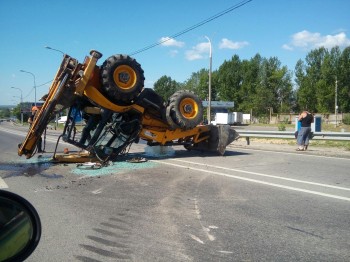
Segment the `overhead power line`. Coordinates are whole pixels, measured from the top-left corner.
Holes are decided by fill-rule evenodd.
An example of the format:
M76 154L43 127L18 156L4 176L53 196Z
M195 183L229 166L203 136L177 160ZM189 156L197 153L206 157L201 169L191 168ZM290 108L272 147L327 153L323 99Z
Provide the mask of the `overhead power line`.
M52 82L54 80L51 80L49 81L39 85L36 85L36 87L40 87ZM26 96L23 97L23 99L24 99L30 96L32 92L34 89L34 87L33 87Z
M128 55L132 56L145 51L162 44L172 39L174 39L186 33L206 24L214 20L243 6L252 1L253 0L246 0L238 3L214 15L200 22L181 31L177 33L172 35L169 37L165 39L152 44L133 52Z
M48 81L42 84L35 86L38 87L43 86L47 84L52 82L54 80L49 80L51 81Z
M135 55L148 50L152 48L162 44L172 39L174 39L197 28L202 26L220 17L237 9L254 0L244 0L208 18L179 32L172 35L163 40L157 42L135 51L129 54L131 56ZM54 80L50 80L50 81L44 83L36 86L37 87L43 86L53 81ZM25 96L22 98L27 98L32 92L35 88L32 88L29 93Z

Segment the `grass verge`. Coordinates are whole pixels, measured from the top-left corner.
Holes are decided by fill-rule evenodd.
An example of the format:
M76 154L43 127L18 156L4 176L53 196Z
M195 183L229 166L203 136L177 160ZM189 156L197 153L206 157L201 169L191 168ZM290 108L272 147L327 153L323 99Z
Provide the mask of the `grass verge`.
M340 141L320 140L310 140L310 145L314 147L325 147L338 148L342 148L347 151L350 151L350 141ZM252 142L263 143L275 144L279 144L296 145L296 140L294 139L268 138L253 138L254 137L250 138L251 143Z

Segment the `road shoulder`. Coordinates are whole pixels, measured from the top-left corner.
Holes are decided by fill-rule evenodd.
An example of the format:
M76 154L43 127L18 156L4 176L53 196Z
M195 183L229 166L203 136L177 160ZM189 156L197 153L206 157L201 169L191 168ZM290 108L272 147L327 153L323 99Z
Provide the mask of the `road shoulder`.
M290 144L289 145L290 141L281 139L257 139L251 138L248 146L247 142L245 138L240 138L229 145L228 148L237 148L250 149L272 151L277 151L294 153L303 154L310 154L315 155L335 157L350 158L350 151L345 148L339 147L333 147L313 146L311 141L307 151L296 151L297 147L297 144Z

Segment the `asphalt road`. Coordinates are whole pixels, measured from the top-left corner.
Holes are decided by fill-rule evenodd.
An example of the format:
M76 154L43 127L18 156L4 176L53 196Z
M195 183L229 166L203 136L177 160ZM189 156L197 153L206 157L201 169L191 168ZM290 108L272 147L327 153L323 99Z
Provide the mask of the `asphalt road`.
M0 173L3 183L7 185L6 189L24 196L36 207L42 220L43 230L41 242L28 261L264 261L350 261L350 181L349 176L350 158L341 156L336 157L308 152L297 152L283 148L268 149L234 145L229 148L224 157L176 148L176 155L160 158L147 157L147 162L134 164L122 160L100 170L81 170L74 165L52 164L48 162L51 152L40 157L36 156L28 160L16 155L16 146L23 138L21 128L0 124L1 161ZM129 157L143 156L145 145L133 145ZM49 135L46 151L52 152L57 134Z

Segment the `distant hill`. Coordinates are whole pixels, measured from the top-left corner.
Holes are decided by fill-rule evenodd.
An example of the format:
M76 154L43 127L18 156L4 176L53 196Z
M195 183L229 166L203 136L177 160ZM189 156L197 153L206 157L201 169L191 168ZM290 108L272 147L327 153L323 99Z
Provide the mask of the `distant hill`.
M0 105L0 109L13 108L17 106L18 105Z

